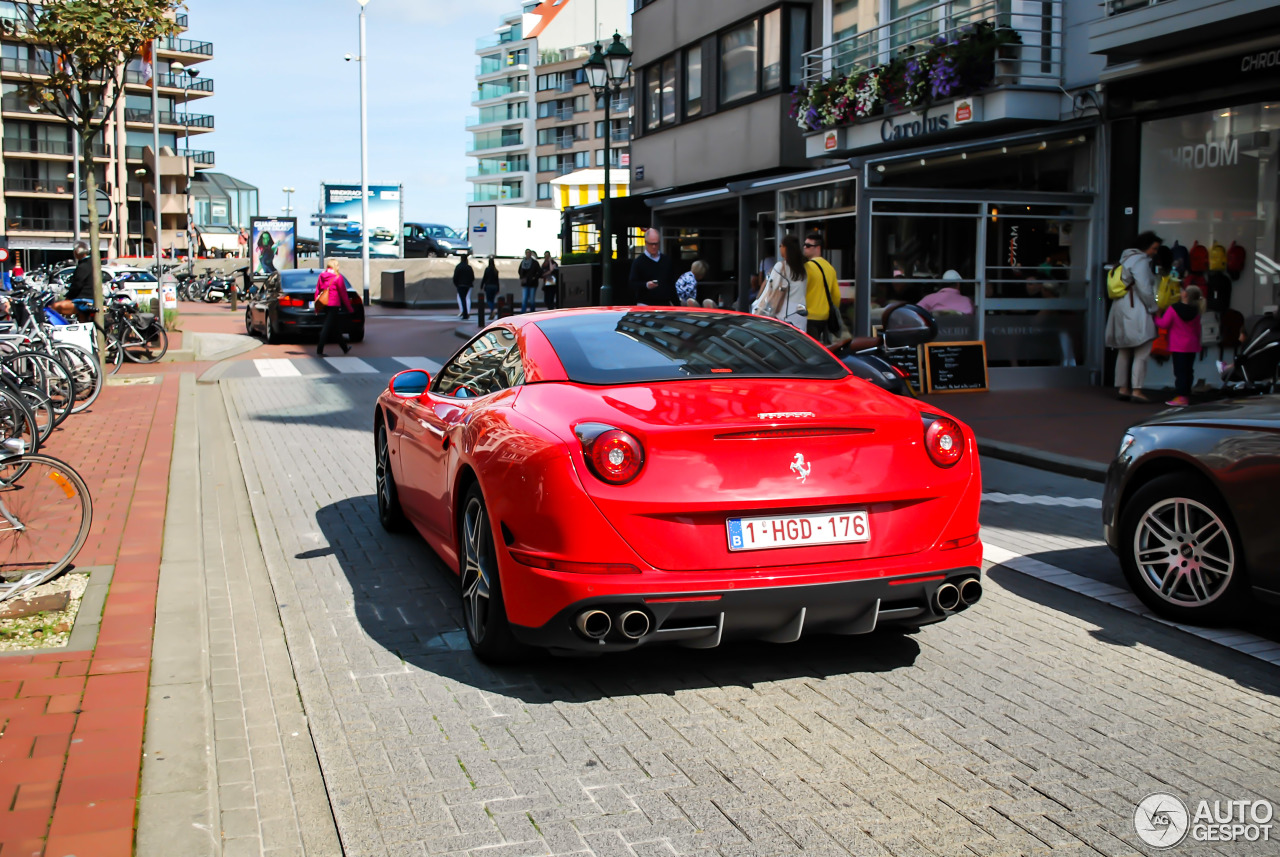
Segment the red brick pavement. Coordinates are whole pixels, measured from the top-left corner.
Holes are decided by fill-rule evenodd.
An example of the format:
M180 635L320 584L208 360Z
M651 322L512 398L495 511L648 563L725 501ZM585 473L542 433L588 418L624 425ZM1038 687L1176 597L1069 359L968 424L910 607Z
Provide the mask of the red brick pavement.
M76 563L82 566L115 564L95 650L0 657L0 857L131 856L164 520L180 378L167 374L159 384L108 387L89 411L72 417L51 437L46 451L71 463L87 481L95 505L91 534Z

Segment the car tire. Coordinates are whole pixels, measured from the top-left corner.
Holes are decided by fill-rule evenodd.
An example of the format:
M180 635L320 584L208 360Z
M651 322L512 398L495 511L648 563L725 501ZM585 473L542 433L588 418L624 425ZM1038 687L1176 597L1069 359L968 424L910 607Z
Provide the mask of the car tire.
M245 313L245 325L246 335L253 336L255 332L253 328L251 312L249 308L246 308Z
M365 332L363 324L358 330L350 332L348 335L350 342L355 343L360 343L364 341L365 337Z
M281 334L271 322L268 317L265 327L265 342L270 345L279 344L282 340Z
M1229 509L1216 490L1202 477L1181 473L1164 475L1138 488L1120 512L1119 556L1126 580L1139 599L1154 612L1170 620L1195 624L1216 624L1238 615L1239 606L1248 587L1242 544Z
M380 522L385 531L396 533L404 531L407 521L400 502L391 466L389 450L389 440L386 427L379 414L379 423L375 436L375 479L378 510Z
M507 618L497 566L497 554L490 520L482 492L478 484L473 484L464 496L459 523L459 576L464 628L473 651L480 660L492 664L508 663L520 659L528 650L513 637Z

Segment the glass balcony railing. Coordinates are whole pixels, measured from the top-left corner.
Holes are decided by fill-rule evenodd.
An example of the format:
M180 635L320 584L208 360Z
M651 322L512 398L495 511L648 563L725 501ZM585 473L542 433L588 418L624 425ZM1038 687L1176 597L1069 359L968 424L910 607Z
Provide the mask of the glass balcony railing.
M184 89L184 79L187 90L212 94L214 90L214 81L210 78L200 78L192 79L187 75L178 75L168 72L163 72L158 75L158 86L179 89ZM150 82L146 79L141 71L127 70L125 77L126 84L150 86Z
M514 202L524 198L524 192L521 184L513 185L476 185L473 191L467 195L467 202L486 202L497 201Z
M14 153L72 156L74 152L72 143L68 140L33 139L26 137L15 137L5 136L3 140L3 151ZM94 148L94 156L101 158L110 157L110 148L101 143L95 143Z
M474 101L482 101L505 97L510 95L529 92L528 80L522 80L517 82L494 82L481 84L474 94Z
M499 45L522 40L522 28L520 24L516 24L500 33L496 33L478 38L475 44L476 50L482 50L495 47Z
M523 135L518 133L489 136L479 139L473 139L468 145L468 152L477 152L519 145L523 145Z
M520 162L503 162L499 165L488 161L482 161L470 167L466 171L467 178L476 178L492 176L507 176L520 173L528 172L528 164Z
M188 15L179 13L175 15L175 20L178 26L184 30L189 28L189 20Z

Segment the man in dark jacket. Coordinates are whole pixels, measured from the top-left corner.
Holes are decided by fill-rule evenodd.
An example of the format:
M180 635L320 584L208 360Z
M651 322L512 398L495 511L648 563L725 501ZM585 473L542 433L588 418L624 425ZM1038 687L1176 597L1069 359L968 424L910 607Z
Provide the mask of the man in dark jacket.
M53 309L68 318L73 319L78 316L73 302L77 299L93 299L93 272L89 246L83 242L75 244L74 253L77 263L64 298L52 305Z
M660 252L661 239L658 230L650 229L646 232L644 251L632 261L629 282L633 298L638 303L653 305L678 305L674 273L670 258Z
M453 283L456 289L460 311L458 318L465 320L469 319L470 292L475 282L475 274L470 264L468 255L463 254L454 270L453 277Z

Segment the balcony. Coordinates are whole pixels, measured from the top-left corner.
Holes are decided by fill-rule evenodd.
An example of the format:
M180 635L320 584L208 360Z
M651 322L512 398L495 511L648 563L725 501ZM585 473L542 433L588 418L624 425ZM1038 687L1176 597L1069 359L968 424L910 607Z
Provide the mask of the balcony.
M6 225L9 231L73 232L73 225L71 217L60 218L50 217L31 217L11 214L6 217Z
M620 114L625 113L631 109L632 103L630 98L625 96L621 98L610 99L609 104L609 112L613 114Z
M74 154L73 145L70 140L59 140L35 139L24 137L3 137L3 151L7 153L53 155L70 157ZM93 155L98 158L105 158L110 156L110 149L102 143L95 143Z
M207 57L213 57L213 44L209 42L199 41L174 37L169 37L160 42L160 49L166 51L200 55Z
M6 58L0 59L0 71L26 75L49 75L49 65L46 61L31 59Z
M565 150L570 149L579 141L573 137L556 137L554 141L555 148L559 150Z
M1035 4L1036 14L1012 13L1008 0L987 0L970 5L962 0L945 0L803 54L803 83L797 104L798 118L809 134L843 126L875 125L875 136L858 127L849 131L847 142L836 141L835 152L882 144L879 127L888 117L927 110L940 117L952 101L967 106L939 127L902 133L913 138L969 121L1058 118L1057 100L1062 75L1064 0L1048 0ZM1026 98L1003 100L984 116L981 92L1013 86L1028 92ZM822 155L810 145L809 157ZM860 89L867 97L855 97Z
M614 144L619 143L625 144L630 142L631 138L630 130L626 129L613 129L610 135L610 142Z
M494 164L488 161L482 161L466 169L466 175L467 179L482 178L493 176L510 176L521 173L528 172L528 165L517 162L501 162Z
M1243 45L1247 37L1259 36L1274 30L1276 18L1274 3L1238 0L1108 0L1102 3L1104 14L1088 24L1088 49L1090 53L1106 55L1109 65L1122 64L1154 53L1185 54L1187 63L1195 62L1194 53L1218 41Z
M183 159L188 157L193 165L211 167L215 165L215 153L207 150L194 150L178 149L172 157ZM125 156L127 161L145 161L148 147L140 146L125 146Z
M467 152L472 153L523 145L523 134L517 134L509 135L505 134L499 137L480 141L473 139L468 145Z
M555 121L571 121L575 114L573 107L562 107L549 111L549 117Z
M72 191L70 180L63 179L59 182L49 179L17 177L6 177L4 181L5 192L37 194L61 194L70 195Z
M199 78L192 80L188 75L177 75L167 72L163 72L157 75L159 86L179 90L184 89L182 77L186 79L186 91L213 94L214 90L214 81L210 78ZM126 84L150 87L150 81L146 80L142 72L134 70L127 70L125 76Z
M210 130L214 129L214 117L211 115L193 114L164 111L159 111L159 121L161 125L173 125L204 128ZM152 110L128 108L125 111L125 122L152 124Z
M522 40L522 29L520 24L516 24L500 32L478 38L475 43L475 49L479 51L493 48L505 44Z
M189 19L187 15L179 13L175 15L175 21L180 28L184 30L189 29Z
M507 97L512 95L529 93L528 79L515 83L487 83L481 84L474 94L472 104Z
M504 186L495 191L483 190L478 185L476 189L466 195L466 201L470 203L496 202L511 203L522 201L525 197L524 191L519 188L512 189Z

